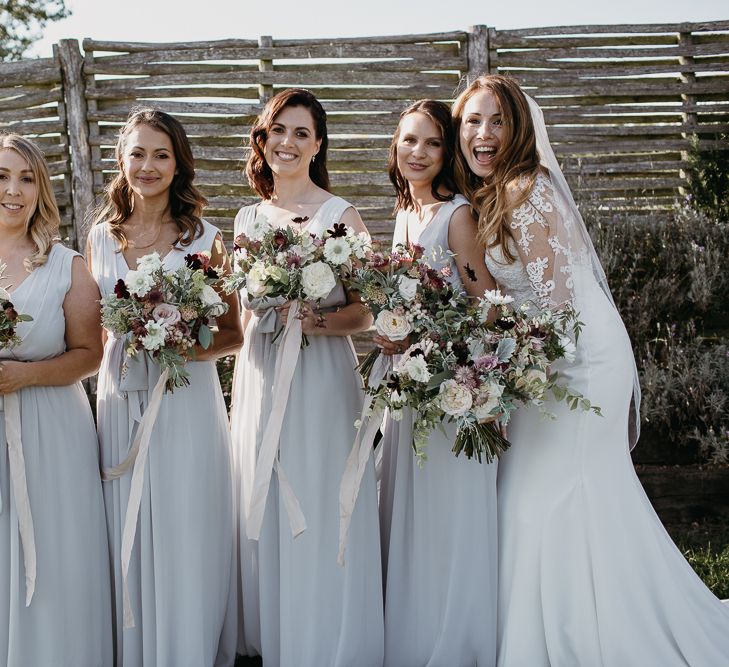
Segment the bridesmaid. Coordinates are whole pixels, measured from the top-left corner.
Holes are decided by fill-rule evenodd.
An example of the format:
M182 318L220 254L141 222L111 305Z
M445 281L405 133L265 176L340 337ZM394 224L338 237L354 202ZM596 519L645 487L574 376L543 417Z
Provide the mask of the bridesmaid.
M189 363L190 385L164 395L151 438L128 578L134 628L123 623L122 534L130 493L131 469L120 478L104 484L108 528L114 573L116 664L120 666L193 667L232 666L235 658L235 544L231 457L228 421L214 360L239 348L242 338L236 297L224 297L230 310L217 320L218 331L209 350L196 349L196 360ZM181 124L168 114L152 109L134 110L120 132L116 153L119 172L106 188L105 202L88 237L87 258L102 294L108 294L139 258L157 250L167 271L183 266L185 254L210 251L212 265L229 267L220 231L199 217L206 201L193 184L194 166L190 145ZM114 467L125 459L160 373L159 366L140 355L123 375L124 341L107 333L98 386L97 416L103 467Z
M0 133L0 260L7 265L2 288L14 287L10 294L3 293L5 314L26 313L34 319L19 323L16 330L22 341L16 348L0 350L0 442L7 446L0 459L0 665L55 665L61 667L106 667L113 662L108 559L96 437L88 399L79 381L95 373L102 357L97 288L80 255L58 244L59 215L46 164L37 146L17 135Z
M256 466L275 391L273 374L281 345L274 344L274 332L287 321L290 303L271 310L275 303L244 300L245 341L236 366L232 415L232 434L239 478L240 548L243 615L239 651L246 655L263 655L264 666L297 667L345 666L377 667L382 664L383 640L382 595L374 466L369 462L352 522L345 567L337 566L339 526L339 484L355 434L354 424L363 397L350 335L367 329L373 320L359 302L338 284L326 300L322 322L308 307L298 313L310 346L301 349L296 364L278 442L278 455L267 496L259 540L249 540L251 504ZM271 98L251 131L251 153L247 166L248 180L263 200L240 210L235 223L235 234L250 232L252 225L264 218L278 227L297 226L319 236L338 222L361 232L367 231L353 206L328 191L326 115L320 103L306 90L288 89ZM307 529L294 540L285 503L287 491L297 496Z
M482 464L451 453L456 434L453 425L445 425L445 433L433 430L426 449L428 459L422 468L417 465L412 449L412 427L417 415L407 409L399 423L386 419L382 444L383 462L380 502L383 560L385 572L385 665L416 667L450 665L454 667L493 666L496 659L497 531L496 504L496 463ZM457 192L452 175L455 145L449 107L440 102L425 100L412 104L402 114L390 148L389 173L397 195L397 215L393 244L419 244L425 248L425 256L435 257L434 266L451 266L453 283L475 297L494 287L476 238L477 226L466 199ZM374 340L388 356L403 352L407 344L376 336Z

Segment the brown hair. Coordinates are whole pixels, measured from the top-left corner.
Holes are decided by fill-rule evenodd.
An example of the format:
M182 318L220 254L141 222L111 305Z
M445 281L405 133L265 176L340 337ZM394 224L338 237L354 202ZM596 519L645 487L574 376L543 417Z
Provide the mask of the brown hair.
M432 181L431 192L436 201L450 201L458 191L453 174L455 155L455 136L449 107L445 103L434 100L426 99L417 101L410 105L401 113L398 125L392 139L389 152L388 169L389 178L395 188L396 196L395 210L414 208L414 204L408 183L397 166L397 145L400 135L400 124L407 115L418 112L427 116L436 126L439 130L441 135L443 151L443 163L439 172ZM442 195L439 191L441 187L447 190L452 194Z
M313 94L306 89L291 88L282 91L271 98L266 104L251 130L250 135L251 152L246 165L246 173L249 183L263 199L270 199L274 189L273 174L263 155L269 132L276 118L284 108L300 106L308 109L314 122L315 136L321 143L319 151L309 166L309 176L314 183L326 191L330 191L330 182L326 163L327 159L328 140L326 118L326 113L321 104Z
M34 176L37 190L37 199L26 220L26 232L32 240L36 247L36 251L24 260L25 269L30 272L46 263L49 251L58 235L60 223L60 216L47 165L42 152L34 143L17 134L5 133L0 133L0 150L7 149L16 151L28 164Z
M503 132L494 164L493 172L484 180L471 171L459 145L455 162L455 176L456 182L479 216L479 225L478 239L487 247L500 246L505 257L512 262L514 258L507 245L510 236L507 225L509 213L527 200L533 188L540 165L534 128L528 101L517 82L509 77L498 75L484 75L476 79L461 92L454 103L452 111L454 126L459 138L465 103L475 94L484 90L490 91L495 97L500 108Z
M188 138L181 123L169 114L153 108L145 107L136 107L131 110L127 121L120 131L116 147L115 155L119 171L105 189L104 202L94 215L96 224L106 221L109 225L111 234L118 240L122 251L127 248L127 241L122 225L131 215L133 208L133 193L123 170L123 153L127 137L135 127L143 124L168 135L172 143L176 164L176 173L170 186L168 207L170 215L178 227L179 232L176 244L186 246L203 234L202 211L208 201L193 183L195 175L194 160Z

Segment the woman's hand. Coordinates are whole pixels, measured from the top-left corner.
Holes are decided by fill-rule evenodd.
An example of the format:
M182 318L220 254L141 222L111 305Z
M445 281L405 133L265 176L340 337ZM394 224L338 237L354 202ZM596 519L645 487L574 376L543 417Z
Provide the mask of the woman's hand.
M326 321L324 317L314 312L310 304L304 303L299 306L296 316L302 323L302 333L308 336L320 334L325 326ZM289 301L282 305L275 308L284 327L287 323L291 306L294 301Z
M375 343L382 351L382 353L389 356L397 354L402 354L410 345L410 340L409 336L402 340L394 341L386 337L378 335L374 335L373 340Z
M9 360L4 360L0 362L0 395L4 395L15 392L32 384L32 378L30 373L28 364L24 362Z

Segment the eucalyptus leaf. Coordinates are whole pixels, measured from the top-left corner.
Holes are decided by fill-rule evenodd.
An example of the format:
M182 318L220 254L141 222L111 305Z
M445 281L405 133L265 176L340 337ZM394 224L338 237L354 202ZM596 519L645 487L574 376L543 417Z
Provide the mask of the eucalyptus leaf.
M208 349L212 342L212 333L210 329L207 325L201 325L198 334L198 340L200 344L203 349Z

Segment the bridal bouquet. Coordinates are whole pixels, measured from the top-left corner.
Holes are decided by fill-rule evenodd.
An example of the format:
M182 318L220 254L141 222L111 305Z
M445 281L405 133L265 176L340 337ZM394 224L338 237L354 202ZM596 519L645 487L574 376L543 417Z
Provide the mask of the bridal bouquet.
M21 341L16 331L17 323L25 321L32 321L32 317L26 314L19 314L15 309L14 305L11 301L11 296L6 288L0 286L0 349L10 349L18 345ZM3 280L6 269L6 264L0 261L0 281Z
M281 297L285 300L307 301L316 304L328 296L339 280L346 278L356 264L365 258L369 248L369 236L364 233L358 233L342 223L335 224L333 228L326 231L324 237L318 237L303 229L272 226L265 216L258 216L247 234L241 234L234 240L233 273L223 282L228 293L243 289L251 301L259 299Z
M412 337L418 337L424 332L440 327L444 335L455 334L453 327L461 326L457 311L466 304L465 298L453 290L448 279L451 275L450 268L435 269L424 259L422 247L417 245L397 246L393 252L383 251L375 242L362 265L356 268L347 281L348 285L359 292L362 300L375 317L374 325L378 334L393 341L404 341ZM359 370L367 385L374 364L381 351L376 348L369 353L360 365Z
M400 418L404 407L410 407L419 413L413 430L413 447L419 460L425 460L425 448L430 432L444 422L454 422L458 428L453 450L456 455L464 452L467 457L490 462L510 446L500 432L497 423L507 424L510 414L518 405L531 403L542 406L549 391L558 400L565 400L573 410L578 407L600 414L600 410L582 395L560 382L559 373L548 368L559 359L574 361L581 324L574 309L568 305L557 311L546 310L515 309L511 306L512 298L495 290L488 292L474 306L463 295L455 295L438 309L434 308L418 339L407 348L390 374L380 386L369 390L374 394L374 404L388 408L394 420Z
M117 281L113 293L102 297L102 322L105 328L127 340L126 351L128 357L133 358L141 352L158 362L162 370L168 372L166 391L189 384L189 374L185 368L186 362L194 357L194 347L197 343L206 350L214 340L209 321L227 312L228 306L223 302L213 286L219 282L218 272L210 264L210 255L203 252L185 256L185 265L173 271L165 271L159 254L155 252L137 260L137 269L129 271L125 277Z

